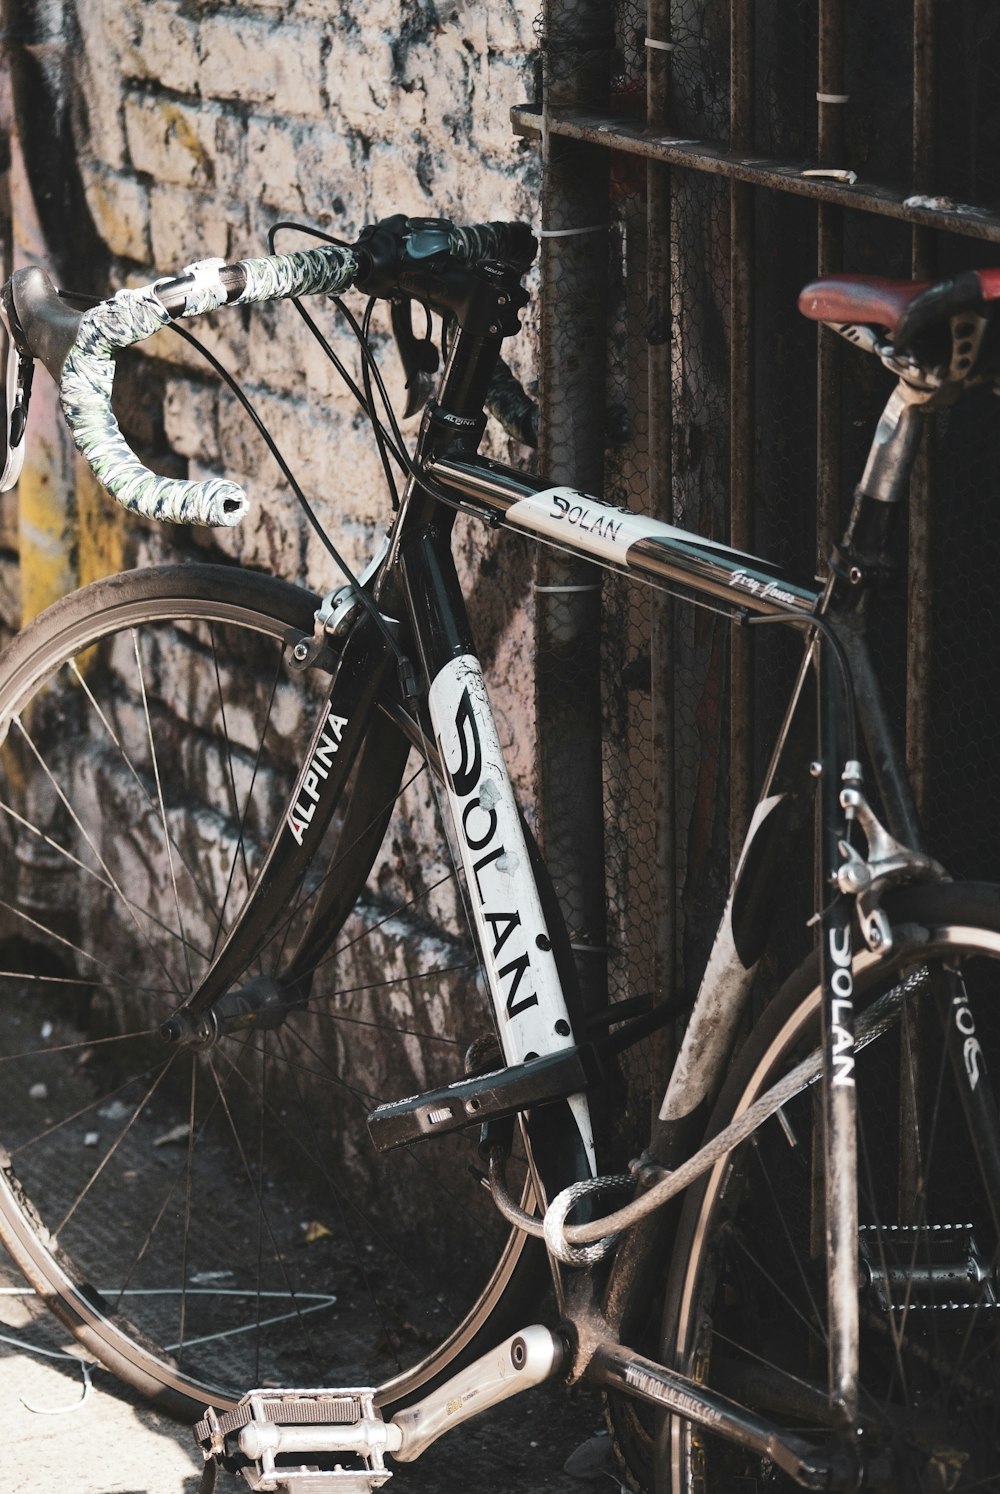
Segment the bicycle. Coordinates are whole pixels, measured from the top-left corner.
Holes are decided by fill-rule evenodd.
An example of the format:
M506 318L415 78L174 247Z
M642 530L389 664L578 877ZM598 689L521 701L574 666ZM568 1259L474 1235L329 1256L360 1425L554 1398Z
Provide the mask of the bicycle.
M17 273L2 294L13 349L6 482L17 463L34 358L60 379L70 428L98 476L129 509L182 522L235 523L247 501L232 484L155 478L125 448L109 408L114 351L178 318L232 304L358 288L398 304L415 301L449 320L449 357L410 460L395 429L376 433L406 480L384 543L365 571L321 598L277 578L226 566L168 565L112 576L60 601L24 629L1 659L6 1027L21 1037L5 1073L18 1121L0 1172L0 1236L28 1278L92 1354L127 1381L197 1423L208 1464L241 1469L253 1488L369 1490L468 1417L555 1376L602 1389L633 1480L665 1490L995 1488L1000 1477L1000 1123L988 1076L1000 1039L989 979L1000 953L1000 897L995 886L953 884L926 852L867 648L867 602L884 572L925 413L1000 375L995 317L998 270L929 285L828 275L803 291L799 307L879 358L897 377L827 581L805 586L758 558L479 456L485 406L503 340L517 331L534 241L522 225L470 228L397 216L365 230L358 241L226 266L209 261L80 313L37 269ZM637 994L602 1011L582 1011L569 941L538 850L516 805L451 555L456 510L517 531L754 625L784 624L804 634L803 656L718 933L645 1149L624 1171L601 1170L616 1117L615 1056L674 1016ZM745 1028L773 893L796 824L815 825L814 949ZM119 1268L100 1218L160 1140L177 1148L152 1218L115 1221L135 1234ZM460 878L438 864L399 874L406 832L390 825L399 796L428 813L439 797L453 822ZM348 1033L379 1021L394 1005L420 1093L400 1100L379 1041L352 1061ZM37 1125L29 1095L55 1068L27 1026L44 994L44 1042L88 1060L52 1085ZM332 1050L350 1102L332 1127L316 1089ZM446 1183L454 1217L414 1225L414 1195ZM98 1146L66 1154L56 1100L75 1129L94 1120ZM471 1233L494 1249L485 1287L468 1284ZM335 962L368 941L367 976L345 989ZM315 1329L314 1387L344 1375L348 1390L305 1389L300 1349ZM426 1288L409 1271L420 1231L440 1269ZM474 932L442 939L437 926L465 900ZM483 1036L470 993L481 979L497 1032ZM554 1285L555 1327L538 1322L537 1291ZM315 1162L329 1210L297 1173L302 1160ZM463 1189L471 1136L483 1165ZM367 1119L374 1154L345 1132ZM876 791L864 787L862 735ZM375 375L358 394L373 411Z

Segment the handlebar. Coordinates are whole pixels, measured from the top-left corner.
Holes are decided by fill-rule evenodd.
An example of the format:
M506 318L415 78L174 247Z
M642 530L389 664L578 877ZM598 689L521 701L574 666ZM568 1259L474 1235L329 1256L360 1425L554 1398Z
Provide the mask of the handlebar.
M220 478L196 482L158 476L147 469L125 442L111 407L115 352L151 336L177 316L194 316L227 305L251 304L295 295L333 293L347 289L356 279L357 262L351 251L327 246L290 255L243 261L228 267L218 260L202 261L185 269L179 277L135 290L124 290L83 314L75 340L63 363L60 380L61 404L75 443L103 486L129 511L161 521L231 528L244 517L250 507L246 493L237 484Z
M143 288L122 290L76 317L39 270L19 271L4 288L3 304L14 342L22 357L40 357L60 385L62 408L75 443L103 486L129 511L161 521L229 527L239 522L250 509L246 493L235 483L222 479L194 482L158 476L147 469L127 445L111 408L115 352L149 337L176 318L195 316L228 305L245 305L298 296L341 293L353 285L373 295L394 298L404 295L425 301L438 311L459 311L469 271L496 260L521 274L530 264L537 245L525 224L491 223L461 229L441 220L411 219L398 215L364 229L354 247L325 246L229 264L207 259Z

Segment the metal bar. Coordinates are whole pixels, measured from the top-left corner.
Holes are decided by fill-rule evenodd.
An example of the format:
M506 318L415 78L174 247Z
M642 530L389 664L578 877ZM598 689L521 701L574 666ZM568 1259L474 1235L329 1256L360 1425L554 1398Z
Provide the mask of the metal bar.
M600 656L601 595L592 565L582 557L544 551L539 554L536 581L536 677L539 810L547 860L574 942L592 952L605 950L605 913ZM543 132L541 287L541 466L555 481L602 487L605 433L604 379L592 376L606 361L605 305L607 288L608 157L586 142ZM543 83L545 110L607 104L612 37L606 0L547 0L544 12ZM577 961L585 1007L606 1003L606 957L589 951Z
M780 567L764 559L733 551L728 547L679 528L590 497L573 488L551 488L530 477L484 458L443 455L429 460L424 470L437 486L453 494L457 506L480 517L495 517L513 528L653 583L670 582L739 612L807 619L815 612L821 593L814 587L789 581Z
M854 183L803 175L805 171L815 169L809 163L751 159L732 155L725 146L667 136L650 137L635 121L593 111L551 114L545 122L547 135L583 140L609 149L640 156L782 192L985 241L1000 243L1000 214L956 205L952 210L909 203L912 194L861 181ZM535 105L514 107L511 118L517 132L528 135L541 133L541 114Z
M730 368L730 543L736 548L750 551L753 543L755 483L754 396L754 199L751 185L733 181L730 187L730 297L731 311ZM753 804L753 656L750 630L733 628L730 637L730 780L729 827L731 871L735 871ZM754 131L754 0L730 0L730 131L733 151L752 151Z
M845 115L847 100L844 90L844 31L843 0L819 0L819 30L817 99L818 117L817 149L819 162L822 167L844 169Z
M930 766L930 702L933 580L931 543L932 479L937 423L929 420L911 473L907 541L907 616L905 677L905 759L918 820L925 825L929 798ZM904 1222L918 1218L922 1166L920 1135L922 1098L929 1079L925 1053L930 1037L926 1011L900 1022L900 1074L908 1079L900 1085L900 1136L904 1139L899 1162L899 1219ZM914 0L912 43L912 190L926 193L932 182L934 102L934 0ZM916 280L936 278L936 247L931 229L913 227L911 249L911 273Z
M890 832L912 849L923 849L923 841L907 776L902 769L897 741L892 729L882 689L865 632L864 618L855 615L847 619L840 633L842 645L849 662L867 758Z
M653 801L656 910L653 938L654 980L658 1000L671 1001L675 990L677 961L677 912L674 669L675 642L673 600L665 595L652 601L650 629L651 676L650 689L651 731L655 755ZM664 162L647 162L647 330L648 469L650 513L669 522L673 515L672 254L672 186L670 168ZM648 48L647 53L647 127L655 131L666 127L669 112L671 52L664 48ZM670 38L670 0L647 0L647 36L666 43ZM654 1062L660 1072L667 1073L669 1036L665 1028L657 1035Z
M821 325L817 329L817 495L816 534L818 567L823 568L840 530L840 513L842 500L841 425L841 352L837 335ZM820 165L844 170L844 140L845 134L843 0L820 0L817 80L818 154ZM835 203L820 203L817 214L817 274L822 275L841 271L843 263L843 224L841 210Z
M852 944L853 898L835 889L824 911L820 946L822 983L824 1216L826 1251L829 1390L831 1412L844 1427L852 1426L857 1418L859 1353L857 1141ZM840 801L843 748L839 731L842 705L832 648L821 645L818 651L820 717L819 756L822 769L818 792L821 804L817 906L830 898L831 882L841 862L839 846L847 825Z
M925 819L929 787L930 692L932 576L931 561L931 484L936 427L930 422L911 478L907 566L906 761L920 819ZM934 53L934 0L914 0L913 35L912 167L914 192L926 192L932 175L935 84ZM912 273L915 279L933 279L936 268L935 244L929 229L915 226L912 236Z

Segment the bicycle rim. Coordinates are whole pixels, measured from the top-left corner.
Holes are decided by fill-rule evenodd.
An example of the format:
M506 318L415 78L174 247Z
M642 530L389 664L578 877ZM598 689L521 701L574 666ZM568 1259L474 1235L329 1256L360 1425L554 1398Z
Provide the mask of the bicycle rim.
M867 954L858 961L857 989L865 1008L882 999L892 1018L858 1056L860 1363L861 1442L869 1456L881 1457L897 1493L998 1488L1000 1467L1000 1230L973 1152L932 993L946 966L960 970L975 1019L984 1072L1000 1073L1000 890L988 887L945 886L898 894L887 900L905 957L887 969ZM802 1435L821 1441L835 1431L826 1409L826 1296L818 1089L800 1094L755 1134L754 1140L717 1167L685 1206L668 1287L664 1348L679 1368ZM817 1042L820 1000L815 962L809 962L786 986L738 1062L713 1120L714 1131L738 1114ZM795 1486L771 1464L677 1418L660 1429L656 1487L699 1494L743 1488L790 1490Z
M170 1049L158 1028L199 978L251 885L310 735L326 678L291 671L289 649L311 629L316 598L273 579L212 567L170 567L101 581L50 609L16 640L0 665L0 876L0 997L3 1165L0 1171L0 1233L26 1275L96 1357L129 1382L181 1414L229 1403L253 1384L379 1384L395 1399L442 1370L482 1325L507 1283L520 1255L470 1171L476 1137L437 1138L430 1146L375 1156L366 1135L366 1113L376 1103L461 1077L466 1046L487 1028L475 950L462 919L460 894L447 852L424 831L436 799L426 764L411 752L375 871L316 968L309 1005L275 1030L230 1036L204 1052ZM378 822L384 805L372 801L370 816L350 814L355 846L338 845L336 814L327 860L313 868L248 977L281 968L319 891L356 852L358 828ZM349 792L372 793L361 762ZM372 730L394 731L380 714Z

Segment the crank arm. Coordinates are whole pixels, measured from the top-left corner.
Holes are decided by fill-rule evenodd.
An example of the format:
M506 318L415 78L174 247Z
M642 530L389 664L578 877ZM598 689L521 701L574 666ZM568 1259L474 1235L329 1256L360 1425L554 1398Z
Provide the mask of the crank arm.
M399 1461L414 1461L440 1436L473 1417L557 1374L565 1356L565 1344L545 1326L533 1325L507 1339L419 1401L384 1422L371 1389L267 1389L248 1392L233 1411L221 1415L210 1409L193 1431L205 1457L229 1464L238 1450L243 1478L253 1490L282 1491L286 1494L328 1494L333 1488L346 1494L370 1494L393 1476L383 1461L387 1454ZM336 1460L350 1454L356 1465L346 1469ZM294 1456L295 1466L284 1466L276 1460Z

